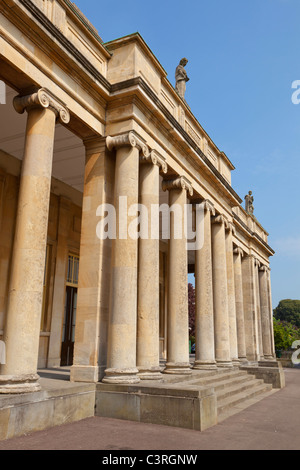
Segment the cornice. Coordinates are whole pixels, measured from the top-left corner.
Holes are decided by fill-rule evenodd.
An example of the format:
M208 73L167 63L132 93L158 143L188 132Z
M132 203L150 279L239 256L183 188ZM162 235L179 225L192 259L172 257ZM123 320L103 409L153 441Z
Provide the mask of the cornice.
M234 218L242 227L248 234L250 237L255 238L269 251L272 256L273 254L274 256L275 252L259 235L251 230L249 228L234 212L233 215Z
M111 85L108 81L91 63L66 37L47 17L31 0L18 0L18 3L27 9L27 10L47 31L49 33L73 56L95 79L99 81L104 88L110 93ZM99 41L99 46L103 47L103 49L108 55L108 52Z

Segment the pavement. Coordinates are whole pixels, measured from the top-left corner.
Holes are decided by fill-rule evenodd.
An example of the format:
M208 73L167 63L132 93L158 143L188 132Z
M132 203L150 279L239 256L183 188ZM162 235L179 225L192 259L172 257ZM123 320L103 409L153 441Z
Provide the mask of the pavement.
M0 450L82 450L121 451L172 451L229 450L299 450L300 446L300 368L290 369L286 368L285 372L286 378L286 387L215 426L203 432L170 427L96 417L38 432L28 435L0 442Z

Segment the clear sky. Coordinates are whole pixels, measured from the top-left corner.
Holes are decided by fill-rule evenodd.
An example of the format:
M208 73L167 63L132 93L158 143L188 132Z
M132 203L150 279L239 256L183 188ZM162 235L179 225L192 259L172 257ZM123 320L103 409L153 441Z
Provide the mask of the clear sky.
M144 2L140 0L117 0L104 2L99 0L75 0L78 6L98 30L104 42L112 40L138 31L168 73L168 80L175 86L174 71L182 57L187 57L189 61L186 69L190 79L187 85L186 99L194 115L219 148L226 153L237 169L232 174L232 185L242 199L251 189L254 196L255 216L270 234L269 243L277 254L271 259L273 299L273 308L284 298L300 299L300 106L292 103L292 83L300 78L300 0L292 0L155 0Z

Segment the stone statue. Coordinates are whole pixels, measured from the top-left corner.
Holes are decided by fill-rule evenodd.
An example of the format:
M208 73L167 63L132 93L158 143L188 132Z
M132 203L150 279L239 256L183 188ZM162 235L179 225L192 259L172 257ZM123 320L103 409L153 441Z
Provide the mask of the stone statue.
M175 88L177 92L182 99L184 99L185 95L186 88L186 84L189 80L187 73L184 67L187 65L188 61L186 58L182 58L184 59L181 59L180 63L177 67L175 72L175 76L176 84Z
M254 212L254 208L253 204L254 198L251 191L249 191L248 195L245 196L245 209L247 213L253 215Z

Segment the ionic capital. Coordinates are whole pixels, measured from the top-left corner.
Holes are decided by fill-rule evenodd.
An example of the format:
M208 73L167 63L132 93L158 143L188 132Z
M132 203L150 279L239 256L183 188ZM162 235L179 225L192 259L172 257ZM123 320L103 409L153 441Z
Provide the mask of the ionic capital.
M145 158L148 158L149 154L149 149L147 145L139 135L133 131L129 131L129 132L119 135L113 137L109 136L106 139L106 143L107 147L111 152L114 148L117 149L124 147L137 147L142 153Z
M228 229L228 226L229 222L227 218L222 214L221 214L212 218L212 223L215 224L220 224L224 225L225 229Z
M261 262L256 258L254 258L254 266L260 268L261 266Z
M59 120L64 124L68 124L70 120L70 114L66 106L48 90L45 88L41 88L33 93L29 95L23 96L18 96L14 98L13 103L15 109L19 114L23 114L25 110L29 110L33 108L48 108L55 112Z
M143 154L140 159L141 163L151 163L160 167L162 173L166 174L168 169L168 167L165 158L160 155L156 150L152 150L148 155Z
M268 273L270 272L270 268L269 267L265 265L261 265L259 270L260 272L264 272Z
M234 254L240 256L242 258L243 258L245 253L244 252L242 249L243 248L237 247L233 250L233 252Z
M169 190L179 189L188 191L189 195L191 196L193 195L193 191L192 184L183 176L181 176L177 178L172 180L164 180L162 184L162 187L163 191Z
M233 223L229 221L227 222L227 226L225 226L226 230L230 232L234 235L236 235L236 229Z
M204 208L204 211L208 211L212 213L210 214L213 216L215 216L215 208L212 202L208 200L204 200L202 203L202 207Z

